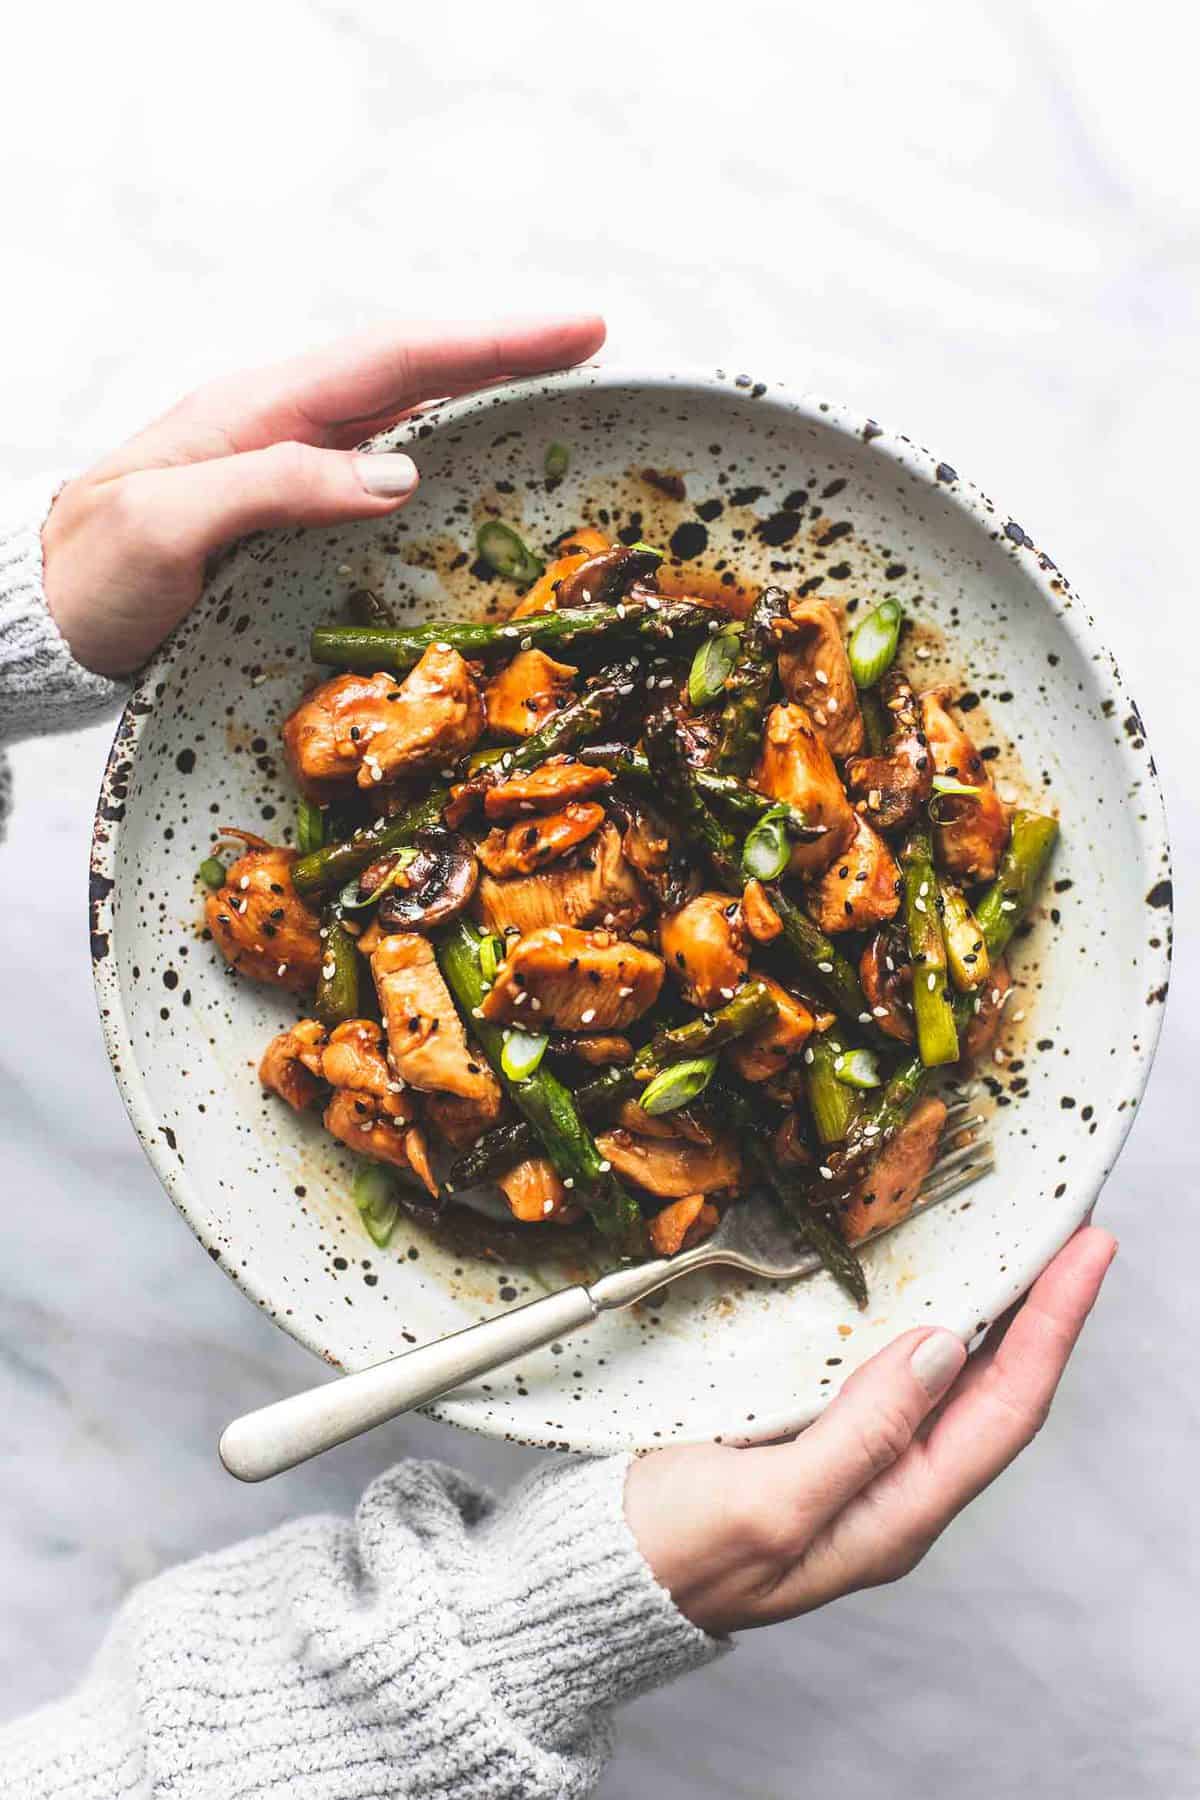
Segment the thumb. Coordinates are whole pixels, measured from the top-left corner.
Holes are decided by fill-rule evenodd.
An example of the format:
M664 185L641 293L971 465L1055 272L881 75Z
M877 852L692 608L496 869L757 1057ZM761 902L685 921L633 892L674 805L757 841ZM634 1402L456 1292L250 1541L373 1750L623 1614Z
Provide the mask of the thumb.
M414 462L402 453L337 452L294 442L282 442L257 450L187 465L134 472L120 479L130 511L144 518L158 541L169 541L183 558L208 554L249 531L290 525L323 525L389 514L410 497L420 480Z

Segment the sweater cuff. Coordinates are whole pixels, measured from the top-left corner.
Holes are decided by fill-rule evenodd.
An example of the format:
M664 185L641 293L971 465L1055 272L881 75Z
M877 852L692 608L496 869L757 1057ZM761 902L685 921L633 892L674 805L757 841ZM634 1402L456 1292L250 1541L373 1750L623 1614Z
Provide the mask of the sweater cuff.
M23 483L5 493L0 523L0 737L10 740L89 724L115 708L127 695L129 685L93 673L75 661L48 608L44 595L41 528L64 481L44 479Z
M706 1665L730 1647L691 1624L654 1577L625 1519L624 1492L630 1455L551 1463L521 1485L482 1530L488 1551L483 1566L501 1577L482 1605L477 1591L468 1610L474 1627L469 1634L481 1671L514 1716L524 1718L532 1734L549 1743L565 1743L587 1715L606 1711L685 1672Z

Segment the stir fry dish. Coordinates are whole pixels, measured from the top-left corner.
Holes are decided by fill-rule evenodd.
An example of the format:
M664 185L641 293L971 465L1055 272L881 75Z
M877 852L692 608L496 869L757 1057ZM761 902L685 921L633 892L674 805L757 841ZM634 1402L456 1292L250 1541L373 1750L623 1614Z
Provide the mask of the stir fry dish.
M433 1212L503 1205L539 1257L564 1225L587 1229L613 1259L675 1254L716 1230L724 1210L752 1192L769 1196L860 1304L867 1292L855 1246L911 1209L936 1154L945 1108L931 1080L990 1051L1012 986L1004 954L1031 904L1059 828L1052 817L1005 806L945 687L917 691L905 669L903 608L891 597L846 623L826 601L769 587L691 598L662 590L662 553L575 530L546 567L508 526L493 520L479 533L479 555L523 591L501 622L403 624L365 590L351 596L351 617L313 632L312 658L334 672L305 694L282 728L285 756L300 793L296 849L241 833L236 861L205 861L207 931L234 971L298 995L305 1015L264 1049L260 1082L296 1112L311 1111L361 1160L353 1191L369 1233L385 1244L405 1203Z

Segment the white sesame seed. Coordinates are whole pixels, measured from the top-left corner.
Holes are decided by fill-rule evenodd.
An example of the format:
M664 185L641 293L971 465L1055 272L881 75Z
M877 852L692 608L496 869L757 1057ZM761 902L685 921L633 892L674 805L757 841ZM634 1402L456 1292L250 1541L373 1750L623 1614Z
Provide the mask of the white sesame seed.
M818 1171L821 1177L826 1180L833 1180L833 1171L827 1165L820 1165Z
M1000 904L1000 911L1009 912L1016 910L1016 902L1009 900L1003 900Z
M285 962L278 964L277 971L277 976L282 977L286 972L288 964Z
M248 875L243 875L239 881L239 888L246 891L250 885L250 880Z
M872 1016L870 1012L864 1011L858 1015L859 1022L866 1023L870 1023Z
M616 607L616 611L618 618L624 620L627 614L627 609L623 603L618 603Z
M618 990L619 997L629 997L635 990L630 986L621 986Z
M439 772L443 780L451 780L455 772L453 767L441 768Z
M556 928L551 928L546 933L547 940L556 944L562 947L564 941L560 931Z
M528 998L527 993L523 990L517 992L514 998L514 1004L517 1006L524 1004Z
M932 992L936 986L936 975L934 971L930 971L927 977L927 988Z
M574 1179L575 1178L567 1177L563 1179L562 1185L567 1189L573 1189L575 1184Z
M811 1065L814 1060L814 1053L812 1047L806 1047L803 1059L806 1064Z
M828 674L822 669L818 668L814 670L815 679L821 684L828 685Z
M617 685L617 693L623 696L627 696L634 691L634 684L631 682L627 683L621 683Z
M584 1010L580 1016L582 1024L589 1024L595 1019L596 1010L593 1006Z
M322 975L325 980L331 980L336 971L336 965L332 962L326 962L322 968Z
M524 652L532 649L532 637L525 637L520 640L520 647Z
M929 891L929 882L922 882L919 889L919 894L923 897L927 895Z
M657 598L653 596L646 596L646 604L649 610L656 613L661 607L661 601Z
M552 1213L554 1209L554 1201L550 1198L546 1198L542 1204L542 1209L543 1215L548 1215Z
M822 961L817 963L817 967L820 972L827 974L832 972L833 968L832 962L828 961Z
M471 1009L471 1016L477 1019L481 1019L485 1016L482 1006L476 1006Z
M610 1172L612 1165L608 1159L602 1159L599 1163L598 1167L603 1172Z
M918 895L914 900L913 904L916 911L923 914L928 910L925 900Z
M879 1018L887 1016L888 1010L885 1006L880 1005L874 1007L872 1010L874 1017Z
M1000 1047L996 1047L993 1053L993 1059L998 1064L1002 1064L1005 1060L1005 1053Z
M1014 1024L1021 1022L1025 1019L1026 1014L1024 1009L1017 1009L1012 1015Z
M721 987L720 992L723 998L727 1000L733 1000L735 990L731 987Z
M510 637L519 637L520 633L517 627L509 625L502 628L502 635Z
M826 705L829 713L836 713L839 709L839 703L835 695L831 694L827 697Z
M915 651L916 657L921 660L925 660L929 659L931 652L929 648L925 646L918 646Z

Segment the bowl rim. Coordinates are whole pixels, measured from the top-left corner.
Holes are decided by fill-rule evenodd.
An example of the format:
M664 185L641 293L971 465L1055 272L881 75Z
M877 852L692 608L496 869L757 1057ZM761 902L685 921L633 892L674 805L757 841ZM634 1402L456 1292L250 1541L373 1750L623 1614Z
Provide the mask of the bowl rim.
M1136 722L1144 750L1135 752L1127 735L1112 738L1112 750L1129 781L1143 784L1144 816L1132 820L1141 864L1153 885L1171 881L1171 852L1163 794L1139 710L1092 616L1056 563L982 490L907 435L889 430L852 406L743 374L683 364L668 372L615 363L589 363L567 370L531 376L425 405L369 443L417 449L432 433L516 402L586 389L724 393L748 405L761 403L860 443L935 491L1020 559L1042 602L1080 654L1102 667L1115 699ZM156 688L172 671L181 641L177 627L141 672L123 707L102 776L91 841L90 915L93 980L107 1054L131 1124L151 1165L176 1208L224 1273L286 1332L327 1363L342 1366L305 1323L282 1317L269 1281L237 1268L206 1239L202 1213L188 1172L171 1153L147 1094L123 1002L113 945L116 872L123 830L125 787L146 726L157 705ZM1134 1123L1156 1054L1166 1005L1156 1005L1136 1047L1129 1043L1117 1072L1130 1103L1104 1120L1088 1143L1086 1179L1072 1175L1073 1206L1026 1235L997 1292L992 1318L1022 1294L1089 1215ZM422 1410L435 1419L507 1441L549 1445L551 1439L524 1438L472 1402L446 1397ZM1168 989L1173 903L1167 898L1157 950L1142 935L1135 963L1149 991ZM792 1434L811 1421L838 1391L833 1384L812 1405L798 1403L756 1420L754 1442ZM631 1448L631 1439L579 1422L572 1431L571 1451L594 1453ZM938 1321L969 1341L979 1318L977 1295L972 1305ZM739 1433L697 1432L691 1441L744 1441ZM215 576L211 570L197 608L211 596ZM649 1438L637 1449L657 1447Z

